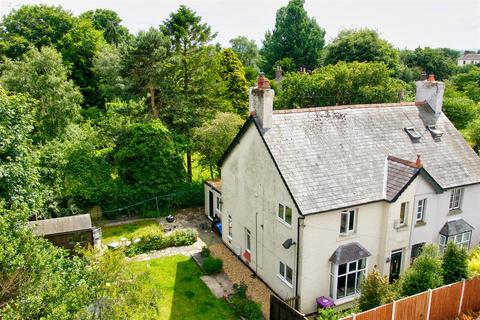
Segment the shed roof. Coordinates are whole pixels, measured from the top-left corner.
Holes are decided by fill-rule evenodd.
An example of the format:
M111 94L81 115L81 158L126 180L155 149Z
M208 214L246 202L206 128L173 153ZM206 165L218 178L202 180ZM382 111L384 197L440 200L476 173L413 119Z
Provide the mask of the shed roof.
M83 230L92 228L91 218L89 214L84 214L80 215L71 216L56 218L34 221L28 223L34 227L34 233L37 235L48 235L64 233Z
M442 228L439 233L445 236L451 236L470 231L474 230L474 228L464 220L462 219L455 219L457 220L448 221Z
M335 264L341 264L357 260L371 256L371 253L367 250L358 242L354 242L346 245L339 246L332 255L329 260L330 261Z

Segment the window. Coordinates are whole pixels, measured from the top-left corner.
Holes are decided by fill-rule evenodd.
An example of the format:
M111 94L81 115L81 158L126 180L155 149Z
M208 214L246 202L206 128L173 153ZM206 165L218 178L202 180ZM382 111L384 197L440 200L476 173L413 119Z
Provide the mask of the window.
M351 210L346 210L341 212L340 234L348 234L353 233L355 232L356 218L356 210L354 209L349 209Z
M365 273L366 267L366 258L354 261L338 265L332 264L331 269L331 273L330 296L335 300L351 296L356 294L359 292L361 280L363 279Z
M250 231L246 228L245 227L246 241L246 249L249 253L251 250L251 235Z
M400 213L400 217L399 222L400 226L402 226L406 225L407 218L408 214L408 202L404 202L402 203L401 204Z
M279 204L278 211L278 216L277 216L279 220L289 225L291 225L292 221L292 208L289 207L281 204Z
M216 206L217 210L221 212L221 199L218 195L216 198Z
M280 262L279 265L279 274L278 276L289 285L291 286L293 282L293 270L287 265L282 262Z
M228 217L228 236L231 240L233 238L233 234L232 231L233 227L232 222L232 218L230 214Z
M416 222L422 222L424 221L425 211L427 199L426 198L418 201L417 206L416 218Z
M440 253L441 252L443 252L448 242L454 242L460 247L462 247L466 249L469 249L470 245L471 231L467 231L469 232L466 232L451 236L440 235L439 244Z
M451 210L460 209L463 195L463 188L456 188L458 189L454 189L451 191L450 202L449 210Z
M77 245L85 245L88 239L87 234L86 232L77 232L70 234L68 237L69 244L73 246Z
M411 263L413 263L413 260L420 255L424 245L426 244L424 243L419 243L412 246L411 255Z

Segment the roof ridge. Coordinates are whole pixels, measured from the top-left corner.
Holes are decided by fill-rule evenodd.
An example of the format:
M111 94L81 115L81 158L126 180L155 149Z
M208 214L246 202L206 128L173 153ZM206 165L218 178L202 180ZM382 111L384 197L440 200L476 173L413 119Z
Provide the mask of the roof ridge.
M387 158L388 160L403 164L410 167L415 168L417 169L421 167L421 163L419 162L418 164L415 162L403 159L390 155L388 155Z
M387 103L365 104L341 105L332 106L314 107L305 108L289 109L274 110L273 113L276 114L301 113L304 112L329 111L341 110L350 109L364 109L379 108L398 107L411 106L415 106L415 102L400 102L396 103Z

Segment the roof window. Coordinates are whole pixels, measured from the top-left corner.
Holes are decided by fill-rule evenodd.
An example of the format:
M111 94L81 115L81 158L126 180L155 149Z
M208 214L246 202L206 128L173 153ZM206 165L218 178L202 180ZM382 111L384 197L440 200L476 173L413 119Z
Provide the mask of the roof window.
M421 136L416 130L414 127L408 127L404 129L413 140L418 140L422 137Z
M443 132L437 129L435 125L430 125L428 126L427 127L427 128L434 138L440 138L443 134Z

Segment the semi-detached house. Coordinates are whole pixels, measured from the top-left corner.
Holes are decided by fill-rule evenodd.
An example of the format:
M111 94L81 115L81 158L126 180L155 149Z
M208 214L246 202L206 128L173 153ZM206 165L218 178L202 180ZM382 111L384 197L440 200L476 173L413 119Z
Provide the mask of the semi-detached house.
M306 314L316 312L316 297L331 297L338 306L358 297L360 279L375 267L392 280L398 278L425 243L437 243L441 248L450 240L468 248L480 242L480 160L442 111L444 84L433 79L417 82L416 103L353 105L273 111L274 92L261 76L257 85L249 91L251 115L221 159L221 213L223 242L235 253L282 299L297 297L297 309Z

